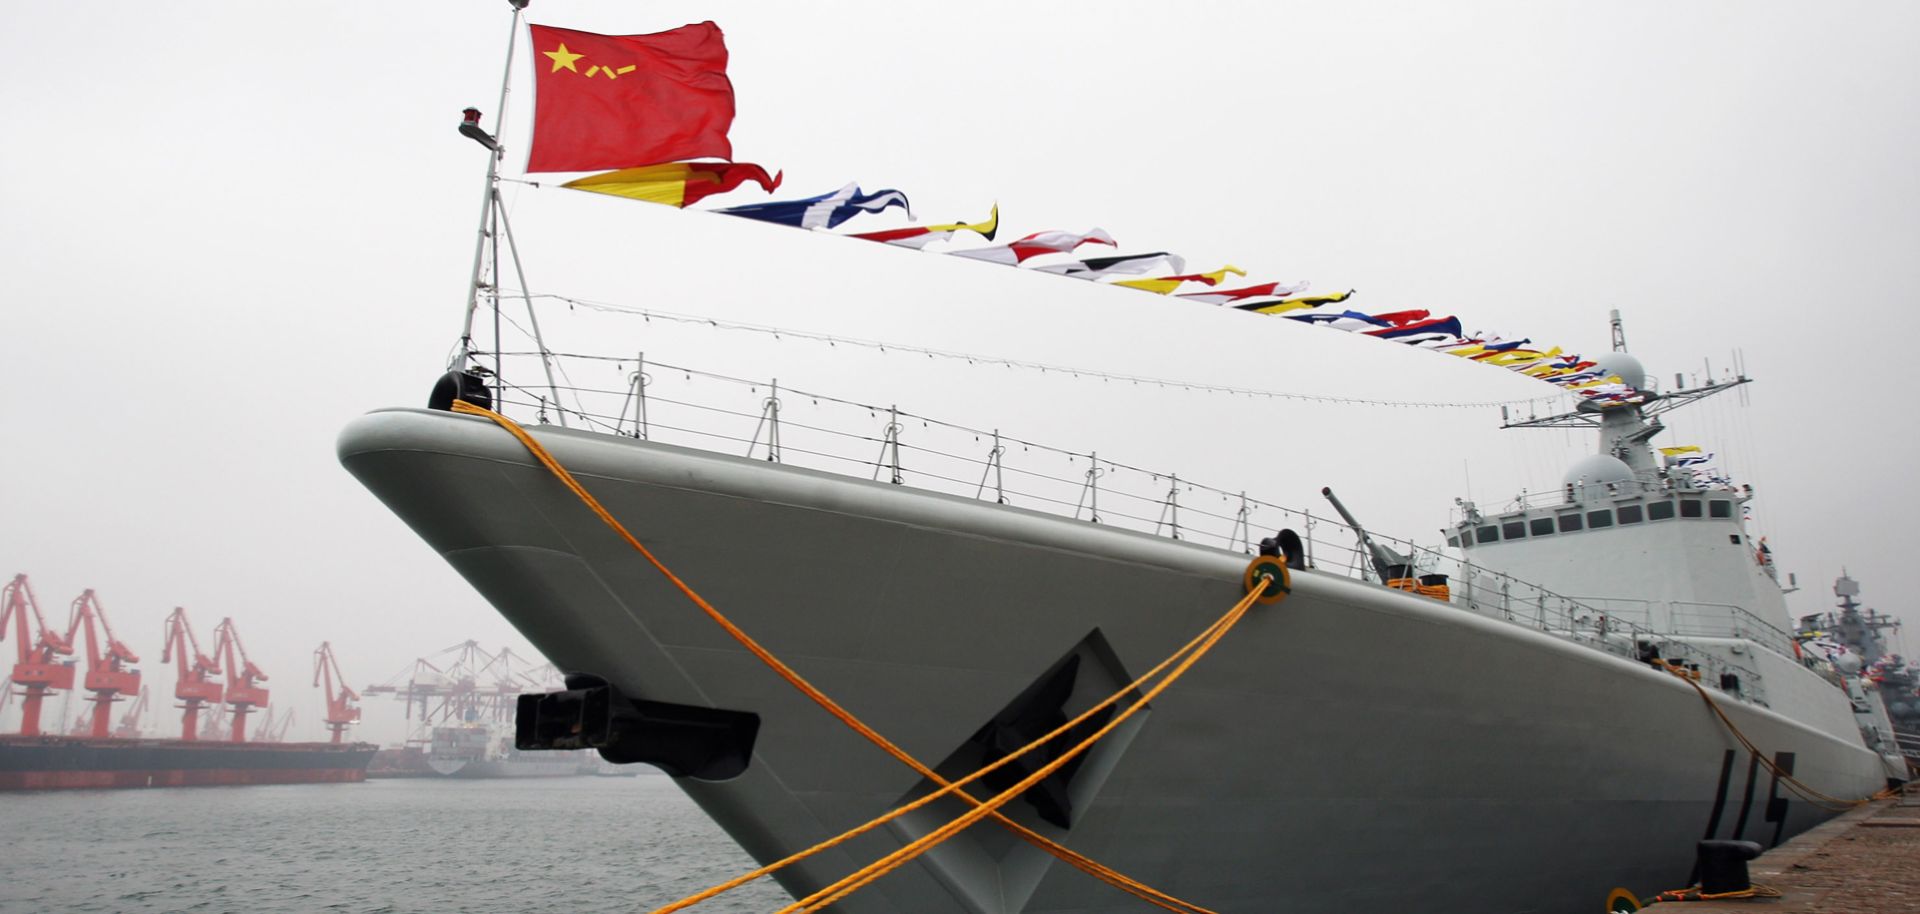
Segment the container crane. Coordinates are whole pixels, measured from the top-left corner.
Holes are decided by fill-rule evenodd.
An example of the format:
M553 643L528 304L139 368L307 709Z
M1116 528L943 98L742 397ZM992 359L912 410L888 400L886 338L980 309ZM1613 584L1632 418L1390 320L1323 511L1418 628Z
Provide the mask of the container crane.
M0 641L5 639L9 621L13 622L16 635L17 659L10 677L10 683L23 687L21 734L28 736L39 736L42 701L50 691L72 688L75 673L74 666L56 660L58 655L71 655L73 650L70 638L64 640L59 633L47 627L25 574L17 574L0 592ZM28 618L30 612L38 637L30 642L28 638Z
M257 684L270 678L249 659L231 617L223 619L216 629L217 640L215 652L225 666L227 678L225 704L232 714L231 742L244 742L247 717L256 708L269 704L269 690Z
M326 704L325 725L330 733L330 741L336 744L341 743L346 728L360 722L360 709L356 706L361 696L349 687L329 643L324 641L314 654L314 686L322 686Z
M111 734L112 706L122 694L138 693L141 674L125 665L139 662L139 657L115 636L104 610L93 590L87 588L72 604L67 642L71 644L76 633L84 626L88 664L83 683L86 689L93 692L91 722L87 735L96 738L106 738ZM104 652L101 647L99 634L104 634Z
M178 676L174 696L183 702L183 723L181 740L198 740L200 708L208 703L218 707L224 695L223 685L217 681L209 681L208 677L220 675L221 668L216 658L209 657L202 652L191 629L184 608L177 607L165 622L166 637L161 660L165 663L172 659L177 665Z

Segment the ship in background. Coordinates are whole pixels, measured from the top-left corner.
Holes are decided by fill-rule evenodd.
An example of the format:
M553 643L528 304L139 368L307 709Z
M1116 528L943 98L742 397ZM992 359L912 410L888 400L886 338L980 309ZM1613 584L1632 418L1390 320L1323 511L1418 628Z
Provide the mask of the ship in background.
M1857 714L1874 723L1884 717L1890 731L1886 736L1914 766L1920 766L1920 670L1904 654L1898 639L1903 626L1900 619L1864 606L1855 599L1861 592L1860 584L1844 571L1832 590L1839 603L1833 609L1800 617L1795 634L1803 652L1819 671L1846 687Z
M513 712L520 694L545 692L561 687L561 676L551 663L532 661L505 647L496 652L485 651L476 640L467 640L417 660L385 681L365 688L367 696L390 695L404 704L409 731L399 744L378 750L368 770L369 778L429 777L486 778L554 777L593 774L600 760L591 753L525 753L513 747Z
M17 655L0 706L20 700L20 733L0 735L0 790L157 787L362 781L376 747L343 739L348 728L358 722L357 695L345 683L329 642L315 650L314 685L325 689L330 742L283 742L292 714L289 709L274 722L266 673L251 661L231 617L218 624L213 653L203 653L184 610L177 607L167 619L161 662L173 662L177 671L174 697L183 703L179 739L146 738L140 723L150 704L149 688L141 683L137 654L116 636L95 592L88 589L72 602L66 631L47 625L27 576L19 573L0 592L0 641L12 630ZM81 685L91 706L66 732L43 726L49 697L73 695L80 658L87 661ZM258 711L266 715L249 739L248 718ZM114 704L131 702L116 723ZM83 642L85 656L67 660Z
M1599 447L1569 470L1563 490L1484 513L1470 502L1438 551L1369 533L1337 502L1344 523L1292 509L1305 528L1271 538L1294 572L1285 602L1255 611L1152 708L1001 810L1017 823L1168 893L1220 910L1588 911L1621 886L1643 896L1685 884L1701 837L1781 842L1835 814L1818 795L1859 800L1907 777L1905 764L1850 701L1847 681L1811 668L1795 649L1781 584L1742 518L1751 492L1654 456L1662 413L1747 383L1743 376L1660 393L1625 348L1616 318L1616 350L1598 361L1640 393L1634 400L1516 424L1594 429ZM1232 530L1201 531L1174 496L1201 488L1184 477L1129 530L1094 462L1079 503L1001 488L996 474L1019 472L997 446L987 460L918 476L946 492L905 486L899 453L828 455L819 465L892 468L891 483L634 437L540 424L527 430L667 564L767 648L945 779L962 777L1125 685L1239 598L1247 562L1247 496ZM384 409L351 422L338 443L342 463L568 675L569 689L522 705L522 746L620 746L610 758L659 764L758 861L775 861L935 789L802 697L686 602L510 436L486 419L433 409ZM966 913L1131 911L1133 903L995 826L963 831L835 909ZM801 898L964 812L947 799L775 874ZM490 403L484 384L454 377L441 392ZM825 453L813 443L786 452L789 462ZM552 410L530 397L503 409ZM771 406L752 434L768 441Z

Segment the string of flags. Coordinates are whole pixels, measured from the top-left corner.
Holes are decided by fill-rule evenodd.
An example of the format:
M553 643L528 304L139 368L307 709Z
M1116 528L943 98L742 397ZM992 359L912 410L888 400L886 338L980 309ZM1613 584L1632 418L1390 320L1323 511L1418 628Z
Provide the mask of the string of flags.
M537 103L529 173L616 169L567 181L568 188L682 208L753 183L769 194L779 189L784 175L754 164L733 162L728 132L734 111L723 33L712 22L704 22L650 35L612 36L533 25ZM1118 241L1103 229L1038 231L999 244L1000 214L996 203L986 219L843 233L848 237L1057 275L1363 335L1486 364L1549 383L1603 408L1645 402L1647 396L1578 354L1481 331L1466 331L1460 317L1416 309L1369 313L1349 307L1355 290L1311 295L1306 281L1270 281L1239 285L1250 274L1233 264L1203 272L1187 272L1187 259L1171 252L1122 253ZM895 209L912 221L908 195L895 188L868 191L852 182L839 189L807 197L721 207L704 211L824 232ZM1082 256L1089 247L1113 249L1111 254ZM1231 274L1237 288L1221 289Z

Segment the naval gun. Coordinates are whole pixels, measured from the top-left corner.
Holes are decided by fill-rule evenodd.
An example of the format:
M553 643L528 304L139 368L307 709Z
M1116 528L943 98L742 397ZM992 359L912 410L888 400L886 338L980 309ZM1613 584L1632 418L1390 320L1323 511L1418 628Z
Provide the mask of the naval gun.
M1348 526L1354 531L1380 581L1390 588L1413 592L1445 602L1450 601L1450 589L1447 576L1443 574L1429 574L1416 577L1412 558L1401 554L1375 541L1366 530L1328 486L1320 491Z

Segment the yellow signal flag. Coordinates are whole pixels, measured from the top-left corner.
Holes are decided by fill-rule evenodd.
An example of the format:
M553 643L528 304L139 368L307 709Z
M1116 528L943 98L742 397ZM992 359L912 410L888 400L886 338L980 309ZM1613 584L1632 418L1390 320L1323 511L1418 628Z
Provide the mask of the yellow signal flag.
M1203 273L1153 278L1118 281L1110 284L1138 289L1164 295L1172 293L1186 282L1193 281L1203 282L1210 286L1218 284L1229 273L1243 277L1247 275L1245 271L1233 265L1228 265L1217 270Z
M568 188L605 194L675 207L684 207L708 196L729 191L748 181L756 182L769 192L780 185L780 175L769 176L761 166L745 163L696 163L676 162L621 169L576 179L561 185Z
M1685 446L1662 447L1658 449L1663 456L1677 456L1692 453L1699 453L1703 450L1698 446L1689 445Z
M1556 357L1563 352L1559 346L1547 351L1520 349L1511 350L1480 360L1491 365L1510 368L1516 368Z
M971 231L983 236L989 241L993 240L997 232L998 220L998 208L996 202L992 207L989 218L985 222L973 223L956 223L926 226L926 232Z
M1248 312L1266 315L1276 315L1298 310L1304 310L1316 308L1324 304L1343 302L1353 294L1353 289L1343 292L1286 299L1255 307L1241 309Z

